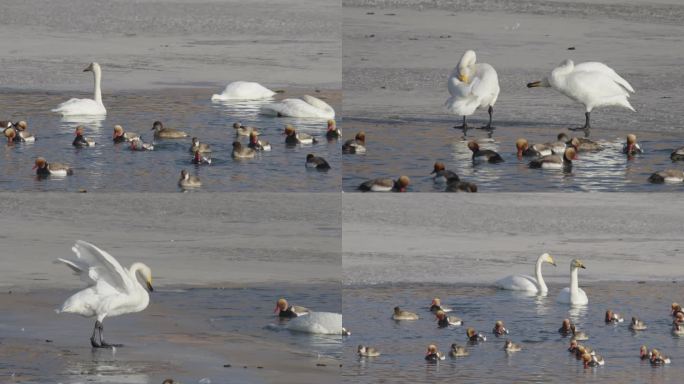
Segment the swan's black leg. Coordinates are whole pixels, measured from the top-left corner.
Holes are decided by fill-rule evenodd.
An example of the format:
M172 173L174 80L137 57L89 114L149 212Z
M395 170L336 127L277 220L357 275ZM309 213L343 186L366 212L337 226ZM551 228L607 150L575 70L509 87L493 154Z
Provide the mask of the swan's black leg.
M460 126L454 126L455 129L459 129L463 130L464 136L466 135L468 127L466 121L466 117L464 114L463 119L463 124Z
M99 325L100 342L100 346L103 348L122 347L122 344L110 344L105 341L103 335L103 326L101 322Z
M484 126L480 127L480 129L491 130L496 129L491 125L492 123L493 107L491 106L490 105L488 109L489 119L488 124Z
M589 137L589 133L591 128L590 121L590 112L585 112L585 124L583 127L575 128L571 128L568 130L576 131L583 130L585 134L585 137Z
M100 323L97 319L96 322L94 326L92 335L90 340L93 348L100 348L101 346L101 344L96 341L96 333L100 328ZM100 335L100 339L101 341L101 337Z

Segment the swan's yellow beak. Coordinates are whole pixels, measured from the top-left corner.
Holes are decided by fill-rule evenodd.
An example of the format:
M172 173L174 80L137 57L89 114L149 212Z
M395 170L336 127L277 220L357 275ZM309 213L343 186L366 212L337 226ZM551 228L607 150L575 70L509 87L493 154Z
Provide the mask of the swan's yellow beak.
M151 292L155 291L154 290L152 284L152 280L151 278L146 281L146 283L147 289Z
M553 264L551 265L556 266L556 264L552 256L550 254L548 257L548 263Z
M457 78L458 78L459 81L466 83L468 83L468 76L463 74L459 74Z

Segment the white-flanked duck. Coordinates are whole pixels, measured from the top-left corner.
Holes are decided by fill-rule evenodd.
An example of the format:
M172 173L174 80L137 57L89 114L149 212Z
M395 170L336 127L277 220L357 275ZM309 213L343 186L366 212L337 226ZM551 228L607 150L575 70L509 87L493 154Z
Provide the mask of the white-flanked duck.
M354 139L350 139L343 143L342 148L342 154L362 154L366 153L365 132L361 131L355 135Z
M311 312L309 309L303 306L289 305L288 301L284 297L277 300L274 312L281 318L292 318L307 315Z
M608 309L605 314L605 315L604 319L605 323L610 323L614 324L624 322L624 318L618 313L613 312L612 310Z
M500 336L506 335L510 332L505 328L503 321L499 320L497 320L494 327L492 332L493 332L495 336L499 337Z
M193 137L191 146L189 149L190 152L194 154L198 151L201 153L211 153L212 151L209 144L204 143L200 143L199 138L195 137Z
M133 137L130 141L130 143L129 148L134 151L153 151L154 149L154 145L150 143L146 143L139 137Z
M637 331L646 330L647 328L646 324L641 320L635 317L632 317L632 319L629 328L634 331Z
M584 305L588 304L588 298L585 291L578 287L578 272L580 268L585 269L586 268L581 260L573 259L570 264L570 286L563 289L559 294L556 302L574 305Z
M15 142L21 142L32 143L36 140L35 136L26 131L28 127L27 122L22 120L22 121L17 122L12 126L16 131L16 136L14 139Z
M515 352L523 350L521 349L523 348L519 345L514 343L510 340L507 339L505 342L504 349L507 352Z
M482 150L477 142L473 140L473 141L468 142L467 146L472 152L472 159L474 162L478 162L499 163L504 161L502 157L496 152L492 150L486 149Z
M527 139L523 138L517 139L515 144L516 146L518 159L522 159L524 157L538 157L545 156L553 154L553 147L548 144L534 144L530 145Z
M333 119L329 119L327 122L326 139L331 140L338 139L342 137L342 133L341 130L336 127L336 121Z
M643 360L650 360L651 354L646 345L642 345L640 348L640 359Z
M316 156L313 154L308 154L306 158L306 160L305 167L315 169L321 171L326 171L330 169L331 168L327 161L324 158Z
M464 357L469 356L469 353L466 348L455 343L451 345L450 354L453 357Z
M397 306L398 307L394 307L392 318L394 320L400 321L411 320L418 320L419 318L417 314L413 312L402 310Z
M655 366L670 364L671 362L670 358L664 355L658 350L654 348L651 352L651 355L649 359L650 363Z
M544 169L561 169L569 167L572 165L572 160L576 160L576 150L571 147L565 149L563 155L559 155L555 154L554 155L544 156L540 158L534 159L529 163L529 168Z
M483 335L475 330L476 329L471 327L466 329L466 334L469 342L474 343L480 342L482 341L486 341L486 336Z
M438 327L443 328L450 326L460 326L464 323L461 318L454 316L448 316L444 311L438 310L435 314L437 321Z
M191 161L194 164L199 165L208 164L206 165L211 164L212 161L210 157L202 155L202 154L199 150L195 151L195 152Z
M679 183L684 181L684 171L677 169L665 169L667 170L659 171L654 173L649 176L648 181L655 184L670 183Z
M555 266L557 266L552 256L548 253L544 253L538 257L535 266L535 278L527 275L511 275L497 281L495 284L499 289L522 291L534 293L545 294L549 292L542 275L542 266L545 262Z
M252 149L247 147L243 147L239 141L234 141L232 145L233 147L231 156L236 160L249 159L254 158L256 154L256 151Z
M432 300L429 310L434 313L435 313L441 310L442 311L446 313L452 312L452 309L442 305L440 298L436 297Z
M670 157L672 161L680 161L684 160L684 147L679 147L681 148L676 149L671 153Z
M410 179L406 176L400 176L396 181L390 178L380 178L369 180L361 184L358 189L364 192L405 192L407 187L410 183Z
M92 138L88 138L84 136L84 127L80 125L76 127L75 132L75 137L72 143L73 146L78 147L86 147L95 146L95 142Z
M165 128L160 121L154 121L152 129L154 132L154 138L165 139L177 139L189 137L187 133L176 129L170 128Z
M672 333L677 336L681 336L684 335L684 324L681 323L683 322L678 320L680 319L676 317L672 324ZM680 320L684 320L684 316L683 318Z
M9 144L19 140L17 140L18 135L16 130L9 122L9 127L7 127L3 129L3 133L7 140L8 145ZM0 124L3 124L5 122L0 122Z
M297 133L294 127L288 124L285 127L283 134L286 135L285 143L289 145L306 144L304 145L317 143L317 139L309 134L303 133Z
M115 125L113 133L113 141L115 144L120 143L127 142L137 138L139 139L140 135L136 133L130 132L125 131L121 125Z
M601 62L586 62L575 65L572 60L566 59L546 77L540 81L529 82L527 88L540 87L550 87L585 106L585 125L579 129L589 130L591 126L590 121L590 113L595 107L618 106L635 111L628 101L629 95L635 91L628 82L620 76L611 68Z
M73 174L73 170L69 165L61 163L48 163L46 159L42 157L38 157L35 161L34 167L33 168L38 176L65 176Z
M236 136L249 136L253 133L257 135L260 135L258 128L251 126L246 126L241 124L243 123L239 122L234 122L233 127L235 131Z
M249 142L248 147L256 151L271 151L271 147L270 143L264 140L260 140L256 132L251 132L249 135Z
M623 146L622 153L627 155L632 156L643 153L642 149L637 141L637 136L633 134L628 134L626 137L626 142Z
M178 185L182 188L196 188L201 186L202 184L199 178L200 177L189 175L189 174L186 170L182 170L180 176L180 180L179 178Z
M425 360L429 362L436 362L441 360L445 360L445 355L441 352L439 352L436 345L432 344L428 346L427 351L425 356Z
M429 174L434 174L433 178L433 182L442 184L447 182L447 180L460 181L459 176L454 172L446 169L445 164L441 162L435 162L433 167L433 171Z
M363 345L359 345L357 349L357 352L359 356L364 357L376 357L381 355L381 354L376 348L368 346Z

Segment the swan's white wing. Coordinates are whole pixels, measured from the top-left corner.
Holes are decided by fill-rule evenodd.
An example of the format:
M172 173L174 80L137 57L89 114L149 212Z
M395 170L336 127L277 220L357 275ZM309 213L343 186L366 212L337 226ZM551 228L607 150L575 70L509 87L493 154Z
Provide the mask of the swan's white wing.
M97 283L89 276L89 266L85 263L78 260L69 260L61 258L58 258L57 261L63 263L68 267L85 282L88 286L92 286Z
M635 92L631 85L623 78L616 73L613 69L602 63L598 62L586 62L575 65L574 71L578 71L593 72L601 73L607 76L630 92L634 93Z
M498 79L498 76L495 70L491 65L484 63L476 64L476 71L472 83L472 88L471 92L480 99L482 100L481 105L494 105L498 97L500 90Z
M256 82L236 81L235 82L229 83L221 94L215 94L212 96L212 100L255 100L269 98L276 94L276 93Z
M511 275L499 280L495 282L495 286L501 289L510 290L524 291L531 292L538 292L538 288L536 279L530 276L524 275Z
M616 105L619 105L634 111L633 107L628 103L629 92L604 73L580 71L574 72L567 76L566 81L567 88L564 93L572 98L592 107Z
M129 293L134 291L134 283L130 278L127 271L122 267L116 259L106 252L91 244L84 241L78 240L71 250L76 254L77 260L72 262L73 265L66 264L74 270L73 266L83 271L87 270L88 277L93 282L97 283L102 281L118 291Z
M448 90L451 96L467 96L470 92L470 87L466 84L462 82L458 79L458 70L459 69L455 68L450 75L447 84Z
M266 105L261 108L261 113L267 115L274 115L305 118L334 118L334 110L324 102L322 100L316 99L331 109L329 110L325 110L318 108L303 100L299 99L285 99L279 102Z
M61 114L64 116L75 115L106 115L106 110L102 104L90 99L83 99L73 98L60 104L57 108L51 110Z
M569 286L561 290L561 291L557 297L557 302L560 303L566 304L581 305L588 304L588 298L585 291L579 288L578 300L576 303L572 303L571 299L570 290Z
M302 99L309 104L319 109L324 110L332 110L333 108L328 104L322 100L318 98L308 95L304 95L303 94Z

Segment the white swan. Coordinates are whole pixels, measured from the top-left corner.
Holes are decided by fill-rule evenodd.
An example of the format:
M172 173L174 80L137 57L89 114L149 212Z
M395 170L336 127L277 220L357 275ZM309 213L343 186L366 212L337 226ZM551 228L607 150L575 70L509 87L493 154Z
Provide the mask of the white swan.
M580 268L584 269L585 267L581 261L576 259L573 259L570 264L570 268L571 272L570 277L570 286L563 289L559 294L556 302L574 305L584 305L588 304L588 298L584 290L580 289L578 286L578 269Z
M94 99L83 99L73 98L61 104L56 108L51 111L62 114L63 116L94 115L106 115L106 110L102 102L101 89L101 70L99 64L93 61L83 72L91 71L94 75Z
M557 266L551 255L544 253L538 257L535 267L535 274L536 278L526 275L511 275L497 281L495 284L498 288L508 290L526 291L526 292L546 294L548 290L542 275L542 263L548 263Z
M491 129L493 107L497 100L500 90L497 72L490 64L484 63L476 63L476 55L474 51L468 50L464 54L457 65L452 72L448 80L448 89L451 96L445 103L447 110L451 113L458 115L463 116L463 125L457 128L467 129L466 116L472 115L477 108L488 108L489 120L488 124L482 128Z
M632 86L612 69L603 63L597 62L587 62L574 65L573 61L568 59L564 61L552 71L550 75L540 81L535 81L527 84L528 88L539 87L551 87L571 99L585 105L585 125L579 129L587 130L591 128L590 121L590 113L595 107L617 106L636 111L629 102L630 92L634 93Z
M285 99L278 102L266 105L261 108L261 114L280 117L318 118L325 119L332 119L336 116L334 109L324 101L309 95L305 95L300 99Z
M315 334L319 334L342 335L343 331L342 322L342 315L338 313L322 312L310 312L308 316L300 316L291 319L286 326L287 329L291 331Z
M211 98L212 101L243 100L253 100L266 99L272 97L277 93L255 82L240 81L236 81L228 84L221 94L214 94Z
M72 248L77 258L69 260L61 258L57 259L73 270L89 286L69 297L57 311L77 314L86 317L97 317L91 338L92 347L101 348L111 347L116 345L106 343L103 338L103 328L102 323L105 318L129 313L140 312L148 306L149 300L148 290L153 292L151 272L150 268L141 263L133 263L128 270L124 269L114 257L90 243L79 240ZM99 330L99 341L94 337Z

